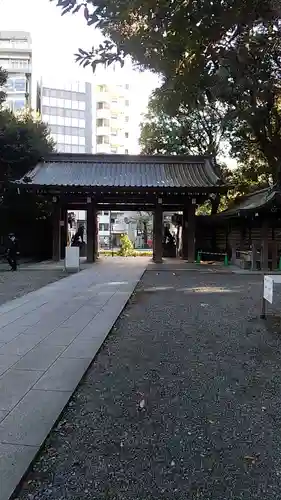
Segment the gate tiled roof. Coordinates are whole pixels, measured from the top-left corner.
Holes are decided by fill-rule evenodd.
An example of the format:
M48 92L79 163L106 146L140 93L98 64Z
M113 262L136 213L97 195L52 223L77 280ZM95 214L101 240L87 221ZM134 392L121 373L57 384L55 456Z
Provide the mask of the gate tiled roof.
M20 181L35 186L112 187L124 188L128 187L137 188L145 187L150 188L209 188L223 184L218 171L209 157L150 156L108 155L55 154L41 162Z

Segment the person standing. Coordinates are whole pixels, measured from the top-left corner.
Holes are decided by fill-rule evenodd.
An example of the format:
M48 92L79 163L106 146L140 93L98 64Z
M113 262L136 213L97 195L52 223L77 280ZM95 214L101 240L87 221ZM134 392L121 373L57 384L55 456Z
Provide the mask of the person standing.
M18 246L16 238L14 233L10 233L8 237L8 239L6 247L6 257L12 271L16 271L18 266L17 260L19 252L18 251Z

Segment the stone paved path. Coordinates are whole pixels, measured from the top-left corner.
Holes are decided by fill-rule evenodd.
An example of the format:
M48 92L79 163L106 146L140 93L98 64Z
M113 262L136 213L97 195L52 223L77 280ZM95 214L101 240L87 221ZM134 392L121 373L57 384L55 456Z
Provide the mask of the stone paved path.
M259 320L261 284L261 276L228 275L199 272L183 272L155 271L151 268L145 274L133 298L114 328L50 437L18 495L19 500L274 500L281 498L281 414L280 405L281 383L281 334L280 313L266 323Z
M147 258L114 259L114 262L99 263L77 274L56 282L20 298L6 303L0 307L0 500L7 500L17 485L69 399L119 315L139 280L147 264Z
M47 269L42 269L36 264L34 265L26 265L22 267L21 266L17 272L10 272L8 268L0 270L0 305L6 302L22 296L67 276L61 267Z

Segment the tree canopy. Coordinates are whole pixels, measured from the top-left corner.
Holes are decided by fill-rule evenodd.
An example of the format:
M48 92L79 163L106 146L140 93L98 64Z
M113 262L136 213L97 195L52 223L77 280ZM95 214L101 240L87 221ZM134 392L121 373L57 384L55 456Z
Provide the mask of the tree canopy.
M54 150L54 142L50 136L48 126L30 112L26 111L16 115L8 110L0 110L0 181L5 184L10 181L23 177L26 173L36 165L40 158Z
M149 103L148 112L145 116L141 128L141 133L140 142L143 154L166 154L209 155L216 159L219 155L223 153L223 142L229 139L232 125L231 114L226 107L215 102L211 103L205 102L192 107L184 104L179 107L177 112L173 117L168 113L166 101L161 94L151 99Z
M162 74L166 77L172 77L181 76L196 68L200 72L206 69L206 75L211 74L229 46L237 45L242 38L248 35L249 30L265 28L278 25L278 20L281 13L281 9L277 0L227 0L223 3L219 0L183 1L151 0L147 1L139 0L74 0L55 0L58 6L62 8L63 14L69 12L75 13L83 9L87 24L99 28L106 38L102 44L88 53L82 49L80 53L81 57L90 55L90 62L110 62L114 59L121 60L128 54L141 66Z
M6 83L7 79L7 73L0 65L0 89L4 89L3 88ZM4 90L0 90L0 108L4 101L5 101L6 95Z
M50 135L49 127L41 121L40 117L36 115L27 109L15 114L5 107L5 101L6 95L4 91L0 91L0 182L2 187L12 181L22 177L31 169L35 166L38 161L46 154L54 151L55 144ZM7 73L0 67L0 88L4 88L7 80Z
M243 136L243 144L236 138L233 143L233 154L244 162L247 156L247 173L250 174L254 150L258 155L259 160L254 176L263 171L263 166L267 169L266 177L271 176L276 182L281 158L281 122L280 99L281 51L281 8L278 0L212 0L192 1L172 0L79 0L55 0L65 14L83 9L87 25L100 28L106 41L89 51L80 47L76 58L83 66L92 65L93 69L100 63L122 62L128 54L139 68L149 69L162 75L162 86L158 92L163 98L167 113L177 120L179 109L184 106L192 107L195 111L202 107L218 105L227 107Z

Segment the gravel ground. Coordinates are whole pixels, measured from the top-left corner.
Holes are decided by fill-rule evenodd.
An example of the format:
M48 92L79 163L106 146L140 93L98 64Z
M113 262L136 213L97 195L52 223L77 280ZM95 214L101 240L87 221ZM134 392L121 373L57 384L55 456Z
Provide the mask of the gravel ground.
M61 269L34 269L34 264L30 265L31 269L28 268L29 266L25 264L23 269L20 266L18 272L11 272L7 265L5 270L3 264L0 273L0 305L8 301L22 296L28 293L36 290L53 282L66 277L66 273Z
M260 306L261 276L232 275L191 272L176 273L147 271L134 296L122 315L47 441L45 446L17 495L18 500L144 500L167 499L180 500L281 499L281 413L280 404L281 382L281 334L280 317L276 316L264 323L259 318Z

